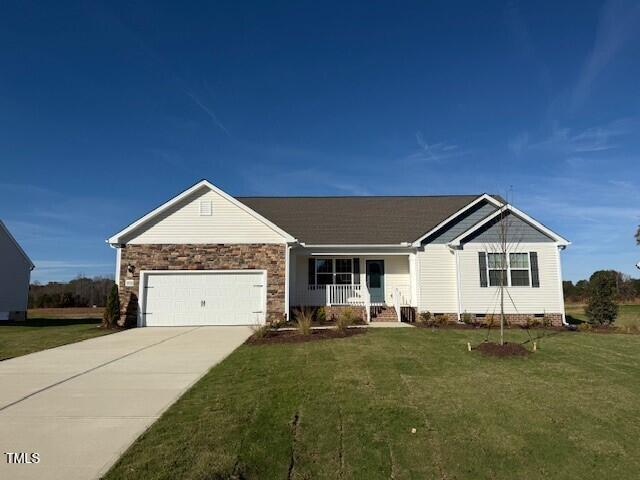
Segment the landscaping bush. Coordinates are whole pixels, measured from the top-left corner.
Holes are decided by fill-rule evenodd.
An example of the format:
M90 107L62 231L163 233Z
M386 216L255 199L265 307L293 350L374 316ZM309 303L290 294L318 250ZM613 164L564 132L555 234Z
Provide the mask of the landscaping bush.
M472 325L473 323L473 316L469 313L465 311L462 315L462 321L467 325Z
M434 321L435 325L440 326L445 326L449 323L449 319L448 315L444 314L439 314L435 316Z
M583 322L583 323L578 324L577 329L578 331L585 332L589 331L592 329L592 325L591 324L587 322Z
M423 312L421 312L419 316L419 321L427 325L431 325L432 323L432 316L431 312L427 311Z
M118 286L114 283L111 288L110 292L108 296L105 308L103 315L103 319L102 326L106 328L114 328L118 326L118 322L120 318L120 306L118 290Z
M266 337L271 327L270 325L265 325L257 324L251 326L251 331L252 329L253 335L251 335L255 338L262 338Z
M296 320L296 327L301 335L307 336L311 334L312 319L313 319L312 311L306 308L299 309L295 309L294 313Z
M494 315L492 313L491 315L487 315L485 318L485 325L489 328L493 328L496 324L496 319Z
M614 300L616 289L616 278L613 271L597 271L591 277L589 283L589 294L588 303L585 312L592 323L603 325L608 325L613 323L617 317L618 307Z
M315 318L316 322L322 323L326 322L326 311L324 307L320 307L316 310L315 314Z
M348 327L354 323L357 317L353 310L350 308L346 308L341 311L336 320L336 326L339 332L345 332Z

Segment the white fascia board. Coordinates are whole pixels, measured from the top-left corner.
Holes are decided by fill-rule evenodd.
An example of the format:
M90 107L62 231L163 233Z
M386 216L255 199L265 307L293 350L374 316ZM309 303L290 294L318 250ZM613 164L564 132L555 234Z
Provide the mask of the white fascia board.
M11 240L18 250L28 263L30 267L30 270L34 270L35 266L34 264L26 253L2 221L0 219L0 227L6 234L10 240Z
M525 213L510 204L506 204L495 212L481 220L473 226L451 241L448 245L452 247L459 247L462 240L481 228L489 222L496 218L507 210L519 217L554 240L558 246L564 247L568 246L570 242L546 227L541 223L537 221Z
M306 248L407 248L412 246L411 243L387 244L307 244L303 242L299 244Z
M461 209L456 212L441 222L432 229L413 242L413 246L418 247L420 246L422 241L426 238L433 234L460 215L472 208L479 203L483 201L487 201L497 207L502 207L504 204L500 202L496 199L486 193L484 193Z
M263 223L277 233L284 237L287 242L296 242L295 238L267 219L235 198L218 188L206 180L202 180L147 214L124 229L106 240L108 244L119 244L121 238L145 223L173 206L196 191L204 187L208 188L221 196L236 206Z

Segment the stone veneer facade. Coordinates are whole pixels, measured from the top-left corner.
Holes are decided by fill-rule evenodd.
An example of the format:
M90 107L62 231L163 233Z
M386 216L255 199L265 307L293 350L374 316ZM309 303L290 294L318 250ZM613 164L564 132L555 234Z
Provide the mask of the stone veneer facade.
M137 322L139 283L139 275L141 270L231 270L258 269L267 271L267 311L266 318L269 323L283 319L285 311L285 265L286 245L282 244L128 244L121 249L120 280L119 286L121 309L121 323L128 326L135 326ZM126 279L133 280L133 286L125 286ZM130 265L133 271L129 271Z

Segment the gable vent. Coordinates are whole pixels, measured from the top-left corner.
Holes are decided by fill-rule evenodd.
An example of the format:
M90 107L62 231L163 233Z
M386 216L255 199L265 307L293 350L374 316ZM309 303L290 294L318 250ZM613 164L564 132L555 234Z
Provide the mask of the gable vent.
M212 201L210 200L201 200L200 202L200 206L199 213L200 211L200 216L211 216L212 214Z

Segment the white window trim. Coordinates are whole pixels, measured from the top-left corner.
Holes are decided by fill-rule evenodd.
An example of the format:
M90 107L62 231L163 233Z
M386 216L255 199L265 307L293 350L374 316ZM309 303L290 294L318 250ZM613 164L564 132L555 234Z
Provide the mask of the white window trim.
M507 284L503 286L510 288L533 288L532 283L531 258L530 252L509 252L505 254L501 252L492 252L486 251L487 259L486 264L487 286L490 288L500 288L500 285L491 285L490 270L502 270L498 268L489 268L489 255L494 254L498 255L503 254L505 255L505 268L507 275ZM511 285L511 274L510 253L518 254L526 254L528 261L528 281L529 285ZM513 270L526 270L523 268L513 268Z
M309 287L322 288L328 284L318 284L318 275L332 275L332 279L333 283L329 285L355 285L354 280L355 273L354 272L354 263L352 258L347 259L351 261L351 272L338 272L336 269L336 260L345 260L345 258L317 258L313 265L315 269L313 273L314 279L314 285L308 285ZM331 272L318 272L318 260L327 260L331 261ZM336 283L336 275L351 275L351 283Z

